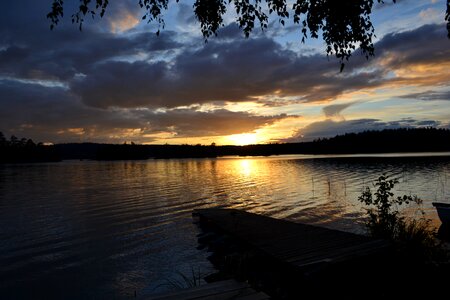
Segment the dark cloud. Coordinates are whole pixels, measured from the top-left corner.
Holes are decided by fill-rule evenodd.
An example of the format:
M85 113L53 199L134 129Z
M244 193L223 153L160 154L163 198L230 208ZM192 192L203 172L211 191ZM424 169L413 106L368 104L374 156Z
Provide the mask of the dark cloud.
M3 14L0 23L0 76L4 77L60 80L66 83L73 78L75 74L83 73L101 63L111 60L122 59L142 53L150 53L154 56L161 55L181 47L181 44L175 41L176 33L170 31L166 31L158 37L148 32L133 32L126 34L114 34L108 30L112 21L120 19L124 15L142 13L134 0L112 2L103 20L98 17L93 21L88 18L87 23L82 32L65 18L52 32L49 28L49 23L45 17L51 6L51 1L25 1L21 3L15 1L8 5L8 14ZM69 7L76 1L69 1L65 13L75 11L75 7ZM102 26L95 26L91 23L98 23Z
M296 116L290 116L283 114L272 116L260 116L245 112L235 112L223 109L219 109L210 111L199 111L195 108L189 109L176 109L161 113L157 113L145 114L145 118L148 118L151 130L165 132L172 131L177 133L177 136L213 136L228 135L254 131L255 130L266 125L270 125L280 120Z
M348 102L350 103L338 104L333 104L323 107L322 112L323 110L323 112L327 118L336 117L340 116L340 113L347 108L355 104L357 102Z
M440 121L430 120L416 120L411 118L401 119L401 120L386 122L376 119L362 119L350 120L336 121L329 119L322 121L312 123L303 128L298 130L292 137L282 140L284 142L288 142L311 141L320 138L327 138L348 133L355 133L370 130L377 130L401 128L424 127L432 126L433 128L441 125Z
M84 103L90 106L95 107L106 108L114 106L121 107L138 107L149 106L149 102L153 102L153 107L159 107L164 106L164 100L161 95L172 88L166 81L169 76L167 63L162 62L148 63L136 62L132 63L122 62L110 62L93 67L91 71L86 71L85 76L71 82L71 86L72 90L82 97ZM189 104L189 102L185 102L182 104Z
M407 94L406 95L402 95L401 98L415 99L427 101L438 100L443 100L450 101L450 91L445 91L441 92L433 91L429 90L424 92Z
M84 106L75 95L71 94L69 90L59 87L47 87L37 84L29 84L6 80L1 80L0 85L0 130L8 134L14 134L31 137L37 140L59 142L79 140L87 140L106 141L110 135L117 131L132 128L139 128L142 122L138 119L132 117L126 112L114 110L101 110ZM80 128L86 133L82 136L72 133Z
M246 39L236 36L239 30L231 25L223 29L225 37L212 40L203 47L191 49L185 48L171 62L151 62L141 61L133 63L124 62L120 68L113 61L90 68L83 80L76 83L73 88L81 94L86 104L98 107L130 107L138 105L153 107L174 107L182 105L199 104L214 101L254 101L269 95L280 98L293 97L302 102L311 102L330 101L348 92L391 84L415 84L417 80L425 80L429 84L434 84L429 80L437 80L436 84L442 84L448 77L429 79L410 79L388 76L391 71L414 65L444 63L450 55L450 51L445 45L445 29L435 25L427 25L411 32L388 35L377 44L379 56L368 63L363 59L355 56L344 73L340 73L335 62L329 61L322 55L300 56L290 50L283 48L273 40L262 36ZM108 86L123 86L122 96L110 93ZM145 86L138 87L133 82L139 82L143 76L151 78ZM429 41L418 47L417 43L425 39ZM103 77L106 71L108 75L107 80ZM127 76L123 77L125 69ZM92 82L98 83L93 87ZM385 67L379 69L380 64ZM157 81L154 74L158 74Z
M200 49L182 51L172 62L145 62L141 61L132 63L124 62L108 62L95 66L85 73L86 77L72 85L73 89L82 96L85 104L97 107L131 107L138 106L161 107L176 107L182 105L199 104L214 101L230 101L235 102L256 100L265 95L276 95L281 98L292 96L303 102L324 101L335 98L347 91L379 85L382 80L378 71L368 72L361 72L355 76L339 74L336 64L319 55L306 57L300 57L291 51L284 49L271 39L260 37L251 39L223 40L213 40ZM145 85L136 85L144 78L150 78ZM118 94L113 87L122 87L122 93Z
M260 37L252 39L243 39L240 31L234 24L223 28L219 39L212 40L203 47L200 38L196 47L190 48L177 42L175 33L164 31L159 38L147 33L139 33L124 35L116 35L87 26L81 34L72 26L62 26L51 32L46 28L42 32L42 25L37 28L18 29L12 26L1 28L6 37L0 52L0 74L7 77L17 78L57 80L70 85L77 94L81 95L84 103L97 107L133 107L137 106L168 107L215 101L245 101L252 100L256 97L281 91L280 96L296 95L304 101L318 101L338 95L347 89L349 85L365 85L372 80L363 74L353 78L338 80L333 76L324 75L332 70L337 73L335 64L327 61L323 56L301 58L291 51L284 49L270 38ZM117 58L131 56L140 53L147 53L151 60L125 61L117 62ZM160 57L169 57L172 49L173 61L162 61ZM87 76L72 80L76 74L83 74ZM120 94L116 91L121 87ZM136 85L144 81L143 85Z
M74 91L80 94L87 105L98 107L108 107L112 106L127 107L147 106L154 107L171 107L216 101L249 101L254 96L270 93L273 88L270 77L274 69L289 63L288 53L282 53L280 46L271 40L265 39L254 39L229 42L225 45L219 42L209 42L206 46L196 50L186 50L176 57L173 62L108 62L94 66L84 74L87 76L72 84ZM259 50L258 56L253 54L255 50Z
M376 44L377 54L380 60L384 60L388 67L392 69L396 69L413 65L446 63L450 54L450 49L445 26L441 24L437 25L425 25L414 30L398 33L391 33L384 36L383 39Z
M200 111L201 107L168 110L163 112L146 109L100 109L84 106L75 95L71 94L69 90L59 87L47 87L37 84L22 83L8 80L0 80L0 129L8 134L13 134L30 137L39 140L58 142L95 140L105 142L122 142L126 136L137 141L148 142L152 140L151 135L144 138L142 136L166 132L178 137L219 136L253 131L263 126L272 124L285 118L296 117L285 115L261 116L246 112L235 112L223 109Z
M69 29L63 29L53 33L52 39L47 36L51 33L44 34L42 38L29 39L25 41L11 41L0 52L0 73L11 77L18 78L51 79L69 82L77 73L84 73L109 60L135 55L142 52L156 55L160 52L169 51L177 48L181 45L174 41L168 32L158 38L142 33L131 34L127 36L119 36L106 32L98 32L87 29L81 33L74 33Z
M440 121L432 120L425 120L421 121L417 121L415 124L415 125L423 127L436 127L441 126L442 123Z
M336 61L330 61L321 54L303 56L283 47L268 36L257 34L249 39L243 38L241 30L234 24L221 28L218 38L214 38L204 45L201 38L193 38L189 43L173 32L164 30L159 38L148 32L143 33L135 32L118 35L88 24L81 33L72 25L63 25L51 32L48 28L48 23L42 20L38 23L33 13L32 24L39 24L35 27L10 18L11 24L3 24L0 30L2 34L0 50L0 76L10 78L55 80L69 87L89 106L102 108L115 107L162 107L173 108L179 106L206 103L216 101L255 101L272 96L282 100L288 98L298 102L320 102L333 100L348 92L396 83L403 84L414 84L414 80L388 77L390 71L413 65L446 61L450 55L449 49L446 45L445 27L436 25L427 25L413 31L387 35L376 45L377 57L369 62L355 55L342 74ZM120 19L123 14L135 16L140 13L139 8L126 1L111 7L109 14L104 21ZM192 18L189 8L182 5L177 9L180 19ZM13 4L12 14L19 12L21 5ZM385 68L378 68L378 64L384 64ZM44 6L31 3L33 7ZM40 9L41 17L46 14Z

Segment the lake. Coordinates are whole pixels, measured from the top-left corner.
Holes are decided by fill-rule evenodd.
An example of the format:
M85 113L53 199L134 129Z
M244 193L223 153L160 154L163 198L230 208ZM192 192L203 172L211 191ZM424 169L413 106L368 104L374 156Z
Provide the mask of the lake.
M364 208L357 200L364 186L372 186L373 181L384 173L400 179L395 191L400 195L415 194L424 200L422 209L437 227L440 223L430 202L437 201L450 202L450 152L438 155L424 154L420 157L402 154L365 156L351 155L337 157L304 155L269 157L228 157L213 159L186 159L102 162L90 161L66 161L59 163L0 165L0 296L5 299L112 299L127 299L170 290L183 283L182 275L192 277L192 273L208 274L214 271L207 259L208 253L204 250L196 250L198 229L192 222L191 211L197 208L218 207L237 208L260 214L359 233L365 231L362 222ZM415 210L408 206L403 212L410 216L415 216Z

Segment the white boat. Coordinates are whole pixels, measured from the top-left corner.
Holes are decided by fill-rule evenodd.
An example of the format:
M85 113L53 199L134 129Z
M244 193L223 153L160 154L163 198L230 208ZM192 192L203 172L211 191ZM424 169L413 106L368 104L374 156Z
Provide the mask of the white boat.
M450 203L432 202L432 205L436 208L438 215L440 219L443 224L450 224Z

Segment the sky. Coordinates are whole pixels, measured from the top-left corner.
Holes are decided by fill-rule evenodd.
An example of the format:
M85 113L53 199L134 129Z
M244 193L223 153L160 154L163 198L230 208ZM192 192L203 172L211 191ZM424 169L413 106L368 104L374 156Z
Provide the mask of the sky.
M69 19L79 0L66 0L65 17L54 30L50 30L50 22L45 18L51 7L52 0L23 0L19 1L3 1L0 13L0 131L7 136L14 135L48 143L80 142L166 144L215 144L219 145L307 141L349 132L405 127L427 127L450 128L450 45L444 21L446 0L403 0L396 3L375 4L372 19L375 29L375 56L367 60L356 51L341 73L339 60L326 54L322 39L308 39L302 44L300 28L289 22L283 27L274 18L264 32L257 28L247 39L235 23L235 14L226 13L224 27L205 43L193 13L192 1L170 2L168 11L164 12L166 25L159 36L155 35L157 24L147 24L137 0L111 1L105 16L86 21L81 32Z

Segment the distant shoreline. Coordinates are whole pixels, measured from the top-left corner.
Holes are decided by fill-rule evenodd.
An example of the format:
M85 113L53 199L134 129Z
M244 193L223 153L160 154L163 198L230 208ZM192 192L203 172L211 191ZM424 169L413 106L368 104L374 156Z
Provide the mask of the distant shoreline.
M0 158L0 162L35 162L67 160L94 160L103 161L126 160L162 159L185 158L211 158L231 156L250 157L264 157L284 155L310 155L316 157L341 156L363 157L448 156L441 153L450 153L450 129L420 128L411 129L390 129L379 131L367 131L340 135L330 138L319 139L311 142L259 144L242 146L223 145L219 146L213 143L209 145L157 145L123 144L77 143L70 143L50 145L38 145L28 149L25 143L20 149L15 143L16 148L22 151L22 155L11 146L3 149L7 154L9 150L11 158L7 155Z
M358 161L364 160L371 161L382 159L394 159L398 160L409 159L425 160L436 159L450 159L450 152L417 152L413 153L371 153L363 154L359 153L351 154L285 154L278 155L258 156L257 155L245 156L232 155L213 157L182 157L158 159L153 158L137 159L120 159L108 160L86 159L66 159L58 161L25 162L11 163L4 163L4 165L25 164L48 163L71 162L102 162L145 161L172 160L199 160L212 159L216 160L239 159L279 159L284 160L295 159L306 160L323 159L325 160L330 159L342 161L344 160L353 161L351 160Z
M127 144L118 145L86 143L80 144L60 144L54 145L63 158L106 160L141 159L194 158L236 156L262 156L285 155L368 155L394 153L433 153L450 152L450 130L446 129L426 128L419 128L415 129L394 129L379 131L368 131L341 135L331 138L319 139L311 142L259 144L242 146L234 146L230 145L216 146L214 143L210 145L149 145Z

